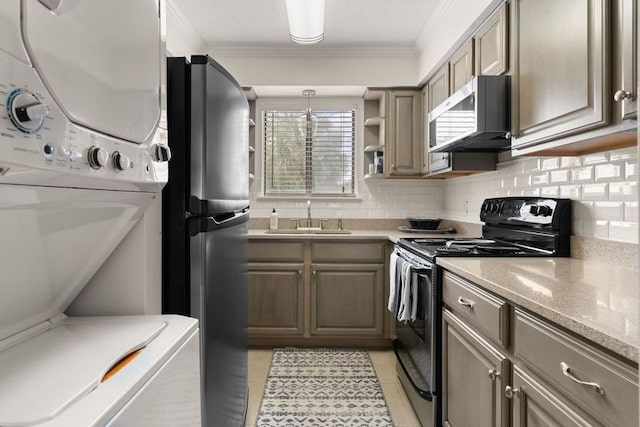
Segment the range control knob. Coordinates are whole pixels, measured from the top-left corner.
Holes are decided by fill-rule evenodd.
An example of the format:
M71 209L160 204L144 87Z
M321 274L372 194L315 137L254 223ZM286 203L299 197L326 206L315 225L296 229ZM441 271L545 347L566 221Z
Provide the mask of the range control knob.
M170 160L171 158L171 152L170 147L164 144L157 144L155 147L155 160L158 162L166 162Z
M93 146L88 149L88 154L87 156L89 164L93 169L99 169L105 166L109 159L109 155L108 151L103 148L97 146Z
M129 158L125 155L117 151L113 153L112 158L112 163L115 170L119 171L123 171L130 168L131 163Z
M529 209L529 213L534 216L540 215L539 214L539 209L537 205L531 205Z
M14 125L21 131L27 133L35 133L41 129L44 123L45 118L48 113L48 107L44 104L34 95L21 89L17 89L10 94L6 104L9 116Z
M543 206L539 206L538 211L539 215L543 216L547 216L551 215L552 211L552 209L551 207L542 205Z

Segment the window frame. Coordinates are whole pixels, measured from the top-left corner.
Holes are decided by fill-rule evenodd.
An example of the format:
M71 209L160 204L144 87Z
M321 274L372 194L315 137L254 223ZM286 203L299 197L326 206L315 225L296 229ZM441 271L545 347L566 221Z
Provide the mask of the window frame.
M265 193L266 183L264 179L266 156L265 152L264 111L273 110L305 110L308 106L306 98L257 98L256 103L256 152L260 159L259 170L256 170L256 177L260 176L260 198L286 200L284 199L299 200L315 199L322 200L353 200L358 199L358 182L362 174L362 141L364 133L364 121L363 117L364 105L362 98L350 97L325 97L311 98L311 110L342 110L355 110L355 118L354 129L355 133L353 149L353 193L341 195L337 193L333 194L323 193L288 194L284 193L274 194Z

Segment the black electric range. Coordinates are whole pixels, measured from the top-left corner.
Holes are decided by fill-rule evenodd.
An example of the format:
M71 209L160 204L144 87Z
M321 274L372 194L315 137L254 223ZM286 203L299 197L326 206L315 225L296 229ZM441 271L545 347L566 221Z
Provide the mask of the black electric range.
M480 218L484 223L481 237L474 238L400 238L397 245L432 262L435 257L447 256L478 257L517 257L521 256L530 257L542 256L565 257L570 255L570 238L572 230L572 216L571 201L567 199L560 199L525 197L507 197L501 198L486 199L481 207Z

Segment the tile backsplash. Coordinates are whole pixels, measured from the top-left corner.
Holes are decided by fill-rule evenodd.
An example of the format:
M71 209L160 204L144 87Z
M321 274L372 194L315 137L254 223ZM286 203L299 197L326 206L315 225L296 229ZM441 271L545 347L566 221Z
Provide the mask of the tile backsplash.
M509 196L536 196L570 198L574 200L573 231L575 235L622 242L638 243L638 195L637 172L637 147L575 157L539 157L517 158L499 163L497 171L444 181L444 206L443 217L460 221L479 222L478 213L482 202L486 197Z
M379 179L369 180L359 179L357 187L357 198L350 198L312 199L312 216L314 220L321 218L405 218L411 216L418 216L429 217L440 216L444 205L444 194L442 181L404 180L387 180ZM260 218L268 217L272 208L276 208L280 218L306 218L306 197L298 200L290 199L269 198L261 196L261 181L258 177L251 185L251 217Z
M532 196L568 198L574 200L574 212L573 233L578 236L638 244L638 218L637 147L575 157L522 157L506 160L498 164L496 171L445 180L358 180L358 197L354 199L314 199L312 203L312 218L405 218L409 216L440 217L450 220L480 224L479 212L482 201L487 197L510 196ZM272 208L276 208L280 218L304 218L306 214L306 199L297 200L261 197L261 181L258 176L251 186L251 205L253 218L267 218Z

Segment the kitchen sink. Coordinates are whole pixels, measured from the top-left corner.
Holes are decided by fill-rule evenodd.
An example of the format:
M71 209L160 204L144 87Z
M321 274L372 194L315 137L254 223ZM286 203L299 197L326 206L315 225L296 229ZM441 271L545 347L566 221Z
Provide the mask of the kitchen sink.
M264 234L327 234L331 235L332 234L337 235L352 234L352 230L339 230L317 229L277 229L275 230L266 230Z

